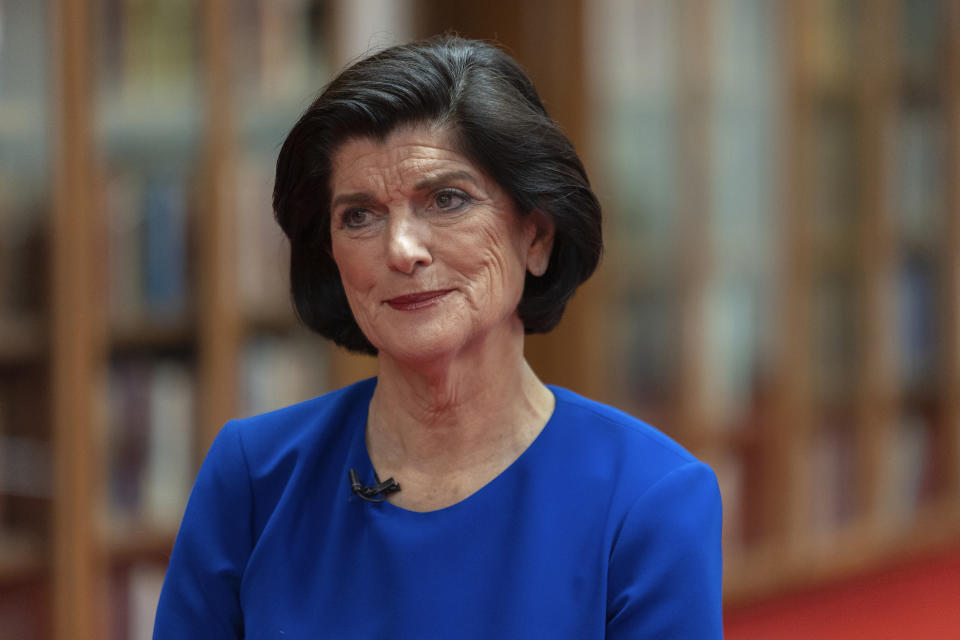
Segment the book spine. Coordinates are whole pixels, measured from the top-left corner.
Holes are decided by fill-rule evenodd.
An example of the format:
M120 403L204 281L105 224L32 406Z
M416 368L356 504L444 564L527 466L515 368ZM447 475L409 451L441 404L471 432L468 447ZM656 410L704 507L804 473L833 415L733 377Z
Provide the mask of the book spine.
M174 531L178 527L191 487L193 465L191 444L194 420L194 408L193 381L190 371L184 364L174 361L161 361L154 364L150 395L149 418L149 443L145 475L145 511L147 520L159 529Z
M186 267L187 255L187 218L184 185L176 179L154 178L149 181L144 193L143 287L146 310L152 318L173 321L181 318L186 311L187 287Z

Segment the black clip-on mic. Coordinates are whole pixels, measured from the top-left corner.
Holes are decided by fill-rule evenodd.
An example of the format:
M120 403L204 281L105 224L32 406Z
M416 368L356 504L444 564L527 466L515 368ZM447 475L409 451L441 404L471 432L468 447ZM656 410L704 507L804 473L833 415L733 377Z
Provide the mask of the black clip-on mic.
M375 472L374 476L377 484L370 486L365 486L360 483L358 472L354 469L350 469L348 472L352 493L364 500L373 503L378 503L384 501L387 494L400 491L400 486L392 477L382 482L379 479Z

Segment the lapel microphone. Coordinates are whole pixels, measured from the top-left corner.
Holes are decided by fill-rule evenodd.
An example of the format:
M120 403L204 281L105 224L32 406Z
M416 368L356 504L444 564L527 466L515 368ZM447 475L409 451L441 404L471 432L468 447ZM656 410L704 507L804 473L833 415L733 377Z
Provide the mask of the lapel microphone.
M374 473L376 484L367 486L360 484L358 472L354 469L350 469L348 472L351 488L353 494L368 502L375 503L383 502L388 494L400 491L400 485L391 477L381 483L376 473Z

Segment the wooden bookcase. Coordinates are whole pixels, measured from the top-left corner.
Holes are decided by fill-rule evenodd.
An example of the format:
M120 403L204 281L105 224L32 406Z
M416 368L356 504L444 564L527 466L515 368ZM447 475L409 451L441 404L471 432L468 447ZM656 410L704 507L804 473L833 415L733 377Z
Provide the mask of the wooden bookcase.
M186 496L206 449L225 420L314 395L338 376L328 348L296 326L283 283L283 245L269 208L272 165L284 134L327 75L329 6L310 0L283 3L204 1L54 0L1 7L0 90L0 160L3 285L0 314L0 636L24 638L141 638L151 622L150 598L156 595ZM17 73L26 58L36 66Z
M624 232L607 237L612 292L603 305L611 339L605 357L616 404L656 423L715 466L725 495L726 602L734 605L909 558L960 538L958 369L957 278L958 173L957 7L955 2L851 1L709 3L703 2L598 2L589 36L598 61L594 69L598 149L593 158L611 222Z
M740 603L908 558L960 537L960 196L960 8L949 0L819 0L812 2L627 0L494 2L412 0L392 6L409 36L449 30L502 42L529 69L547 105L582 153L607 212L607 253L596 277L576 296L556 333L530 339L527 354L542 377L637 414L674 436L717 469L725 495L727 602ZM330 74L365 47L347 34L364 32L365 19L351 2L227 0L50 0L29 10L2 8L6 32L33 35L0 39L0 626L21 638L127 638L146 623L142 604L159 585L185 492L208 445L226 420L347 383L372 371L372 361L332 350L298 329L285 295L282 242L268 215L272 165L286 130ZM11 50L34 61L32 84L10 72ZM158 434L157 421L179 426Z

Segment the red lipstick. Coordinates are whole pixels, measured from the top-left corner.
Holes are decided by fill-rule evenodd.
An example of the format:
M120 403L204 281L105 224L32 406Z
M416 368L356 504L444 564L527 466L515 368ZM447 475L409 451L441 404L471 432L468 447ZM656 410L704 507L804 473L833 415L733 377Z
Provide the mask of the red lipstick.
M409 311L421 309L435 304L453 289L446 290L437 290L414 293L396 297L385 301L389 305L395 310Z

